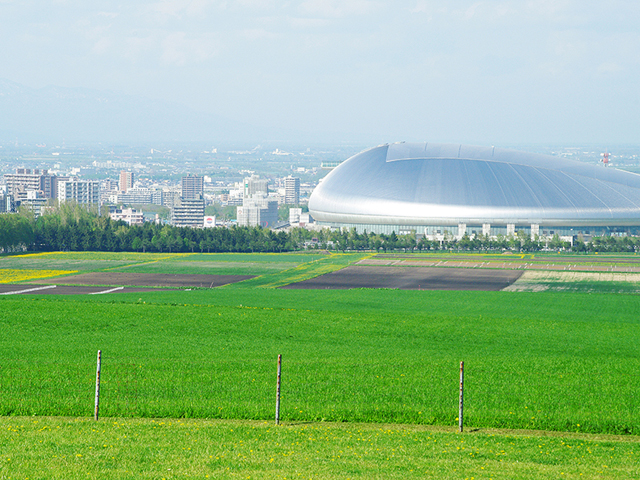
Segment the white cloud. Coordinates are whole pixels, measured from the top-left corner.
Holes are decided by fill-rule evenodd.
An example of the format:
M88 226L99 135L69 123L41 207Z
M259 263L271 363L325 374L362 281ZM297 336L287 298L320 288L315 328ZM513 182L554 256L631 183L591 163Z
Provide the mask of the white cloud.
M245 38L249 40L261 40L278 38L278 35L265 29L258 28L254 29L246 29L241 31L240 35Z
M546 17L552 20L557 20L563 17L568 13L572 11L578 12L584 7L583 3L577 6L573 0L528 0L525 5L525 8L528 13Z
M432 13L434 9L434 4L432 1L424 0L417 0L415 7L409 10L412 13Z
M151 36L145 37L130 37L125 40L123 56L131 61L138 61L141 57L146 55L157 47L157 39Z
M625 69L616 62L607 62L600 64L597 68L598 73L603 74L616 74L621 72Z
M115 12L106 12L102 11L104 12L98 12L96 15L100 17L104 17L112 19L118 17L119 15L119 13Z
M289 18L288 21L292 28L299 29L304 29L319 28L326 27L329 23L329 21L325 19L315 18Z
M465 8L464 14L464 18L468 20L474 17L478 8L482 6L482 2L477 2L466 9Z
M449 15L449 12L446 4L442 2L438 2L437 0L416 0L415 6L408 11L413 14L425 14L427 17L427 21L432 21L435 15L441 16Z
M111 48L112 44L111 40L108 38L104 37L95 42L91 50L93 54L103 54L105 53Z
M354 15L364 15L369 14L375 11L381 6L379 2L370 0L306 0L301 5L302 12L312 15L317 15L323 17L330 17L337 18Z
M239 4L240 6L254 10L264 10L273 8L275 2L271 0L235 0L235 3Z
M210 0L163 0L152 5L152 10L163 16L176 17L180 17L183 15L194 16L203 14L208 6L213 2Z
M188 63L195 63L205 61L219 54L220 44L212 34L207 34L194 38L189 38L185 32L176 32L168 35L162 40L162 53L161 58L164 63L182 66Z

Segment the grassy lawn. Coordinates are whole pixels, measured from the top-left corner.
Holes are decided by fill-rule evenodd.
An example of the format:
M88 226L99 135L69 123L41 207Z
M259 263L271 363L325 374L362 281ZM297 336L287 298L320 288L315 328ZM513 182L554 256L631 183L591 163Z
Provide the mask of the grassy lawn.
M0 257L0 270L43 276L46 270L96 271L114 269L160 273L255 273L260 277L221 288L89 296L0 296L0 478L174 478L178 476L260 478L632 478L639 476L640 394L640 296L598 292L633 291L617 284L598 283L588 292L492 292L371 290L280 290L276 287L342 268L370 254L307 255L303 254L58 254ZM283 354L282 427L273 428L276 356ZM465 435L456 434L459 361L465 360ZM92 422L96 351L102 350L101 422ZM564 285L576 291L589 282ZM627 257L615 257L611 263L623 264Z
M555 293L445 292L370 290L332 291L292 291L252 288L227 288L186 292L149 292L109 297L0 298L0 328L5 334L0 340L0 415L87 415L91 414L96 350L103 350L103 406L105 416L264 419L272 417L275 362L277 354L284 355L283 418L288 421L334 421L452 425L456 424L458 361L467 362L466 420L477 427L535 429L578 432L640 434L640 369L638 297L627 295L592 295Z
M523 479L637 478L640 473L640 439L636 437L618 437L582 435L549 435L542 432L512 432L481 430L459 434L450 429L395 425L302 423L273 426L273 422L105 418L98 422L86 419L5 417L0 419L0 478L62 478L70 480L92 478L134 478L153 479L187 477L206 478L303 478L326 479L342 478L383 479L428 478Z

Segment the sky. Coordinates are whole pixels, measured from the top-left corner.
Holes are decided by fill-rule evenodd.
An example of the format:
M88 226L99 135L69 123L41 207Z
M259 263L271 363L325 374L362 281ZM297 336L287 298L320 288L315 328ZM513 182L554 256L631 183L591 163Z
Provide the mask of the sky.
M164 1L0 0L0 77L37 89L51 85L112 91L177 104L252 125L312 132L320 139L355 136L388 141L421 141L511 145L522 143L553 144L640 144L640 3L636 0L519 0L515 1L409 0L168 0Z

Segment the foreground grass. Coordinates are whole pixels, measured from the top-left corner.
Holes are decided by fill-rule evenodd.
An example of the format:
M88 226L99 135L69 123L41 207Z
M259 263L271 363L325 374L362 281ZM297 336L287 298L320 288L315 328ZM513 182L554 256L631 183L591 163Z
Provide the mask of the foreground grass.
M103 409L105 416L264 419L272 418L276 355L284 355L283 418L288 421L334 421L456 425L458 361L467 362L466 420L477 427L513 428L600 433L640 434L640 360L639 297L624 295L547 294L488 292L431 292L375 290L327 291L295 291L253 288L240 288L174 292L149 292L98 299L83 297L0 298L0 415L91 415L96 350L103 350Z
M92 420L42 417L0 418L0 477L9 479L38 478L84 479L89 478L143 478L152 479L185 477L212 478L314 478L321 479L344 478L382 479L429 478L521 479L568 478L637 478L640 474L640 439L636 437L619 437L580 435L547 435L541 432L472 431L461 434L441 428L394 425L338 424L322 423L273 426L272 422L105 418L98 422Z

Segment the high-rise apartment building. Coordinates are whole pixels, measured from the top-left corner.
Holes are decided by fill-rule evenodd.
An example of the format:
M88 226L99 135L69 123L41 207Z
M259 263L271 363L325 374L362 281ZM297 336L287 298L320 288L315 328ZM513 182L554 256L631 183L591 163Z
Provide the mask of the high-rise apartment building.
M72 200L80 204L95 203L99 203L100 199L100 186L98 181L83 181L75 179L73 180L62 181L58 183L58 194L57 198L61 202Z
M205 214L205 204L203 196L199 196L199 198L180 198L176 204L172 207L171 224L178 227L202 227Z
M257 194L249 198L245 198L242 206L237 206L237 224L240 226L251 226L274 227L278 220L278 204L277 200L272 199L261 194Z
M41 177L48 174L48 170L18 168L14 174L5 174L4 176L7 187L7 193L15 196L19 191L34 190L41 190Z
M299 205L300 189L300 178L291 176L287 176L289 177L284 178L285 194L285 204L294 205Z
M134 180L134 173L126 171L121 171L119 181L119 190L126 193L130 188L133 188Z
M256 194L268 194L268 179L262 179L257 175L253 175L250 177L246 177L244 180L244 184L243 197L248 198Z
M42 198L57 198L57 184L61 181L68 180L68 177L59 177L49 174L47 169L33 169L17 168L16 173L4 175L5 181L7 185L7 193L11 195L17 200L23 200L27 198L27 192L32 191L37 191L42 192Z
M119 193L117 196L117 204L129 205L148 204L152 203L153 196L153 192L149 189L143 188L130 188L127 192Z
M196 199L202 196L204 192L204 178L190 175L182 178L182 193L181 195L183 199Z
M14 203L13 198L12 196L8 194L4 194L0 193L0 213L5 213L14 211Z
M20 206L27 208L33 212L35 218L38 218L42 213L47 203L47 199L43 196L41 191L28 190L26 199L21 200Z

